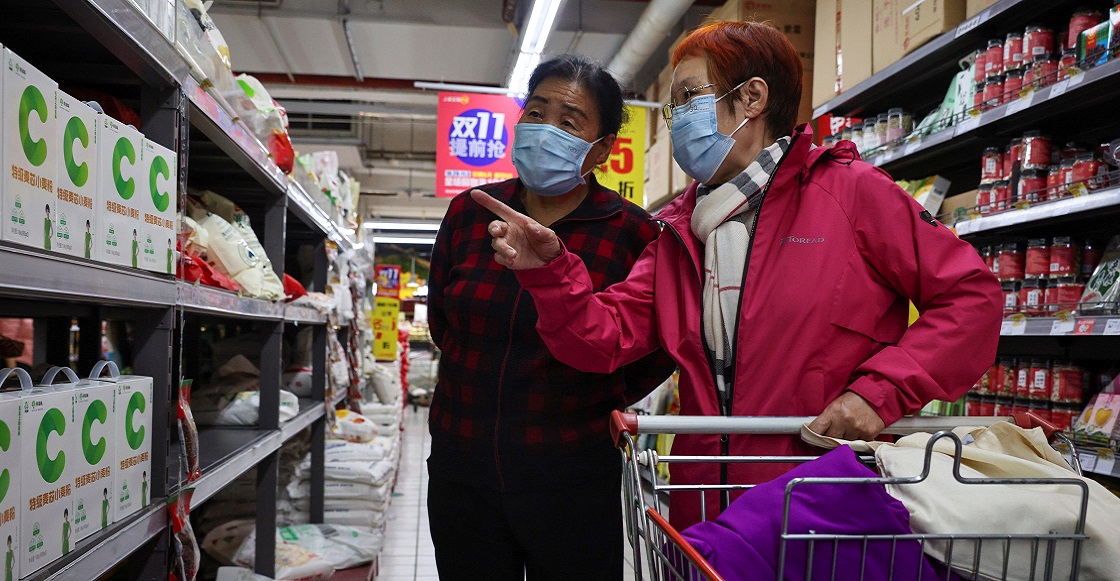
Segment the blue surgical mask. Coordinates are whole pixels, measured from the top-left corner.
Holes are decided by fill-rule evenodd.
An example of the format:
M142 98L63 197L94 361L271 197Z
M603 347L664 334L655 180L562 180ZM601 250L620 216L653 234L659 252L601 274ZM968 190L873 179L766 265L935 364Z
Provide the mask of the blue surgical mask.
M716 103L742 86L742 83L718 99L712 94L698 96L673 109L671 133L673 148L673 157L686 174L705 184L709 182L733 148L735 141L732 136L748 122L748 117L728 136L719 132Z
M539 123L517 123L515 127L515 138L512 156L512 161L521 180L530 191L542 196L551 197L563 195L586 183L582 169L584 161L592 146L603 138L590 143L549 124Z

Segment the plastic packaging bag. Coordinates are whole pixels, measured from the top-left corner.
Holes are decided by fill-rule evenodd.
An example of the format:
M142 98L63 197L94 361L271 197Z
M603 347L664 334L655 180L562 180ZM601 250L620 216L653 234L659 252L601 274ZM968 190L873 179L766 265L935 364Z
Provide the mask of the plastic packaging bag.
M273 581L272 578L257 574L249 569L238 567L227 567L218 567L216 581Z
M258 260L253 266L261 271L262 285L261 297L270 300L278 300L284 297L283 283L274 270L271 262L251 225L248 215L238 206L228 199L211 191L201 191L201 198L212 213L217 215L234 227L244 240L249 249Z
M327 437L359 443L372 441L377 435L377 427L365 417L349 410L336 410L336 420Z
M193 380L187 379L181 381L179 390L177 411L180 441L187 474L187 481L192 482L201 476L199 456L199 447L198 432L190 404L190 391Z
M1109 243L1098 265L1086 285L1078 310L1080 314L1108 314L1118 312L1120 305L1120 236L1116 236Z
M276 545L276 561L275 572L277 581L327 581L335 574L335 569L330 563L313 552L295 544L284 541L278 541ZM235 564L250 568L254 567L255 561L256 537L255 532L251 532L245 540L233 558Z
M190 501L193 495L193 488L188 488L168 498L170 517L173 528L173 540L175 553L172 564L172 570L169 577L171 581L194 581L197 576L200 563L200 554L197 540L190 522Z
M312 389L312 369L304 367L294 367L289 369L282 374L281 383L283 389L288 391L299 397L310 397Z
M318 524L306 524L279 528L277 532L279 538L286 542L297 545L320 556L336 569L344 569L358 566L372 561L381 545L381 535L369 528Z

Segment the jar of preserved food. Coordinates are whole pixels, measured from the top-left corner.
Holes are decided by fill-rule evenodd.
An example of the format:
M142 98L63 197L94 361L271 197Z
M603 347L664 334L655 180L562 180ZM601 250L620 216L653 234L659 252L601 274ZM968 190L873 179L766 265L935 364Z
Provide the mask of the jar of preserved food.
M987 45L985 61L985 68L986 76L990 77L996 75L1000 75L1004 73L1003 60L1004 48L1002 39L990 39Z
M1019 184L1019 201L1025 201L1031 204L1035 204L1044 201L1046 193L1046 183L1047 179L1044 171L1036 169L1026 169L1021 172Z
M1000 260L999 275L1000 279L1006 281L1022 281L1025 277L1025 258L1020 243L1006 243L1002 247L999 259Z
M1013 205L1009 181L1005 179L1001 179L994 183L992 196L995 204L994 212L1002 212L1012 209Z
M1054 364L1052 371L1052 401L1060 403L1070 403L1079 404L1083 396L1085 370L1069 361L1059 361Z
M888 144L888 131L889 117L887 113L880 113L876 119L876 128L877 140L880 146L884 146Z
M1020 138L1013 138L1004 152L1003 159L1003 168L1002 177L1010 179L1013 171L1015 162L1020 161L1022 154L1022 146L1023 140Z
M1052 152L1052 143L1051 139L1040 131L1030 131L1025 133L1022 139L1022 153L1021 160L1023 169L1048 170L1050 164Z
M872 118L864 122L862 137L864 151L869 152L878 148L880 145L878 138L877 127L877 122L876 118Z
M991 246L985 246L980 250L980 254L985 263L989 270L993 270L994 266L995 254Z
M913 121L912 116L901 108L893 108L888 111L888 119L887 136L888 142L893 142L910 134L913 130Z
M1071 237L1065 236L1063 237L1055 237L1052 242L1050 250L1049 273L1050 277L1058 278L1075 276L1080 271L1079 256L1078 248L1072 242Z
M1004 90L1003 85L1004 79L1002 75L996 75L988 77L984 87L983 100L983 104L982 108L986 110L994 108L1004 104Z
M992 201L992 193L993 185L989 183L985 184L981 184L978 189L976 211L981 215L988 215L991 213Z
M1046 53L1041 55L1035 56L1032 62L1032 76L1034 88L1038 89L1050 86L1057 81L1058 71L1058 59L1050 53Z
M1025 277L1029 279L1032 278L1036 279L1048 276L1050 269L1050 247L1046 238L1042 238L1028 240L1028 246L1026 256Z
M850 130L851 134L850 140L857 151L862 153L864 151L863 144L863 129L864 123L861 121L853 123L853 124Z
M1090 190L1094 190L1102 188L1103 184L1103 176L1108 172L1106 167L1095 152L1086 152L1078 155L1073 165L1071 179L1073 183L1084 183L1085 187Z
M1018 32L1009 32L1004 40L1003 47L1003 67L1005 71L1017 70L1023 65L1023 34Z
M987 53L986 49L981 49L974 52L975 60L975 65L973 71L973 84L982 84L987 75L986 60Z
M1031 364L1029 372L1029 378L1030 384L1028 390L1028 395L1029 399L1034 400L1049 401L1052 396L1052 382L1051 365L1049 361L1041 358L1031 359Z
M1023 87L1023 74L1021 69L1006 72L1003 89L1005 96L1004 102L1010 102L1019 99L1021 95L1021 91Z
M998 147L989 147L984 150L982 158L982 168L981 183L992 183L1004 177L1003 171L1005 164L1004 165L1003 155Z
M1059 61L1059 66L1058 81L1066 80L1073 74L1080 72L1078 64L1077 48L1064 50Z
M1046 200L1055 200L1063 197L1060 192L1062 189L1061 169L1060 165L1051 165L1047 174L1047 189Z
M1054 34L1052 29L1041 25L1035 24L1026 27L1024 34L1024 44L1023 48L1025 60L1032 59L1037 56L1053 52L1054 48Z
M1029 317L1042 316L1045 314L1044 296L1045 288L1045 281L1037 279L1024 279L1020 287L1019 301L1019 308L1021 313Z
M1002 285L1004 300L1004 311L1004 317L1019 313L1019 299L1020 283L1013 281L1005 281Z
M1051 281L1056 286L1056 290L1052 298L1049 306L1052 312L1075 312L1079 307L1080 301L1085 289L1085 284L1080 282L1075 278L1067 277Z

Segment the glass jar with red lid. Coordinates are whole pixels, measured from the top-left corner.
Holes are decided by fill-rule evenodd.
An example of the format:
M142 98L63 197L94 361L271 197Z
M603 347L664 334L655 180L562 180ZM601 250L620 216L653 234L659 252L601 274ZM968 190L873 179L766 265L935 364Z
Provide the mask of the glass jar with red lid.
M1040 131L1035 130L1025 133L1022 139L1022 147L1021 164L1023 169L1048 170L1050 165L1053 148L1052 139Z
M1009 178L1012 174L1015 162L1020 160L1022 155L1022 146L1023 142L1022 138L1016 137L1010 141L1008 147L1004 150L1003 159L1003 170L1002 177Z
M986 184L981 184L978 189L977 198L976 211L982 216L991 214L993 184L990 183Z
M1004 300L1004 307L1003 312L1005 317L1019 313L1019 301L1020 283L1015 281L1006 281L1002 283L1002 288Z
M1034 24L1026 27L1024 34L1024 43L1023 47L1024 55L1024 60L1030 60L1037 56L1053 52L1054 48L1054 33L1051 28L1038 24Z
M1053 84L1057 81L1058 66L1058 59L1050 53L1035 56L1032 62L1032 72L1033 88L1038 89L1047 87Z
M1096 152L1086 152L1078 155L1073 164L1071 180L1074 183L1083 183L1087 189L1094 190L1102 188L1104 180L1102 176L1107 173L1107 169Z
M1007 34L1004 40L1003 47L1003 67L1005 71L1016 70L1022 66L1023 62L1023 33L1013 31Z
M1003 88L1004 78L1001 74L988 77L984 87L982 110L988 110L999 106L1004 103L1004 90Z
M1045 285L1046 280L1041 280L1036 278L1032 279L1028 278L1023 280L1020 286L1020 290L1018 302L1020 312L1025 315L1031 317L1043 316L1046 314L1044 301Z
M1020 68L1006 72L1003 89L1005 96L1004 102L1010 102L1020 98L1023 85L1023 72Z
M1084 389L1084 382L1086 375L1085 370L1069 361L1056 361L1052 369L1052 393L1051 400L1058 403L1081 403Z
M1066 80L1073 74L1080 72L1078 65L1078 57L1076 48L1064 50L1059 61L1059 66L1058 81Z
M1078 38L1081 32L1092 28L1100 24L1104 19L1102 15L1099 11L1086 7L1082 7L1075 11L1071 18L1068 31L1068 36L1064 39L1064 48L1076 48L1078 44Z
M1018 200L1034 204L1045 201L1046 195L1046 191L1047 175L1045 171L1038 169L1025 169L1021 172L1019 186L1020 190Z
M1049 275L1050 267L1050 247L1047 239L1041 238L1028 240L1026 256L1025 278L1043 278Z
M979 49L974 54L975 63L973 71L973 84L982 84L987 75L986 60L987 53L986 49Z
M992 183L1004 177L1004 160L1003 155L998 147L989 147L984 150L982 157L982 166L981 183Z
M1051 165L1047 174L1047 191L1046 200L1055 200L1063 197L1061 194L1062 186L1061 169L1060 165Z
M1002 75L1004 71L1003 62L1003 57L1004 49L1002 39L997 38L988 40L985 58L985 73L986 77L991 77L997 75Z
M1049 276L1054 278L1073 277L1080 272L1080 254L1079 249L1068 236L1054 237L1050 246Z

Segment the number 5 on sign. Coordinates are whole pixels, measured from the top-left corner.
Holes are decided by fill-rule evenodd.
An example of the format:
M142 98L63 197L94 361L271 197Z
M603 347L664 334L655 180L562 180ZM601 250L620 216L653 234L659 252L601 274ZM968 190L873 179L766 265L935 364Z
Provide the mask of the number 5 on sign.
M645 108L627 105L628 121L619 131L608 161L598 167L596 176L600 184L619 193L624 197L638 205L644 206L645 160L647 113Z

